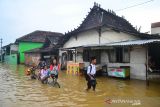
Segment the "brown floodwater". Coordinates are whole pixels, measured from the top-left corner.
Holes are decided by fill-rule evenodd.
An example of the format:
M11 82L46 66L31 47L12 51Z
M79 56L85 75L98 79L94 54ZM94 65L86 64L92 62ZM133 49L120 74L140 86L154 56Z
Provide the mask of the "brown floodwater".
M28 68L23 65L12 65L0 64L0 107L56 107L108 107L106 106L115 107L120 107L124 106L125 107L132 106L159 107L160 107L160 82L151 82L149 87L147 87L145 81L135 80L125 80L113 78L109 78L104 76L102 77L97 77L97 87L95 92L94 93L91 89L88 93L85 89L86 89L86 82L83 76L80 76L75 74L69 73L69 74L64 71L59 72L59 77L58 81L62 88L58 88L50 86L46 84L41 84L41 82L37 80L30 80L28 76L25 75L25 70ZM125 100L126 101L127 100L131 102L122 102ZM114 102L117 101L119 102Z

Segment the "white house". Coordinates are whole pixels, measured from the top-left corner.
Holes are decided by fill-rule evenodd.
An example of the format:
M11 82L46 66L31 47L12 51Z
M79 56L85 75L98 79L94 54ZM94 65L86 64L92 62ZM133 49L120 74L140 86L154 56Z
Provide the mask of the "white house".
M159 34L160 36L160 22L154 22L156 23L152 23L151 26L151 34Z
M127 20L122 17L117 16L113 11L109 10L107 11L103 9L99 5L95 3L93 7L80 26L72 31L65 34L63 40L61 41L63 44L63 49L61 49L60 55L62 59L62 64L67 61L74 61L78 62L85 63L85 67L89 65L89 60L91 56L96 56L97 61L97 65L101 66L106 65L108 70L108 71L114 68L129 67L130 71L130 78L138 79L142 80L146 80L146 73L148 66L148 56L154 56L159 57L160 53L160 51L158 50L159 55L153 55L155 51L155 50L159 49L159 43L158 46L156 43L160 40L158 36L153 35L145 34L138 32ZM150 45L150 44L151 44L156 44L153 50ZM159 61L156 62L159 63Z

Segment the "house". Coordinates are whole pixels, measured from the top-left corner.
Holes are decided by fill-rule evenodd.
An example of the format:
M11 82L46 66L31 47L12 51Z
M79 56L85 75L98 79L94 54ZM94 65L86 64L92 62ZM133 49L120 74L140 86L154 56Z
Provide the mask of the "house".
M156 34L160 35L160 22L154 22L156 23L152 23L151 26L151 34Z
M63 35L60 33L56 32L42 31L37 31L39 30L35 31L29 34L23 36L17 39L16 38L16 42L14 42L18 44L18 53L20 57L20 63L24 63L25 62L25 58L24 53L25 51L29 51L29 50L42 47L46 39L46 37L50 36L59 35Z
M50 58L58 57L59 53L59 49L57 48L60 48L60 44L59 46L58 42L62 36L62 34L56 34L55 32L55 34L51 36L47 36L45 39L45 41L42 47L40 48L38 48L27 51L24 52L25 56L25 65L31 66L32 65L37 65L39 63L39 59L43 59L48 63L50 63Z
M3 57L5 63L14 64L18 64L19 62L18 61L19 57L17 53L18 53L18 45L14 43L11 43L7 45L2 47L2 48L4 52L4 57L3 55L4 59Z
M156 64L160 63L156 58L160 58L160 51L159 44L160 40L159 36L155 35L152 35L141 33L134 28L127 20L122 17L117 16L115 12L110 10L106 11L105 9L101 8L99 4L95 3L94 4L93 8L90 9L90 11L82 23L79 27L67 33L66 32L62 41L61 39L61 45L62 43L63 47L61 50L60 54L62 62L62 66L66 66L67 61L72 61L81 63L85 63L84 64L86 68L88 66L90 61L90 57L95 56L96 56L97 62L97 70L99 70L103 68L103 66L106 66L107 68L108 75L119 77L125 77L125 72L126 70L127 72L129 68L129 74L126 74L131 78L143 80L147 80L147 73L149 66L149 57L152 57L152 59L156 60Z

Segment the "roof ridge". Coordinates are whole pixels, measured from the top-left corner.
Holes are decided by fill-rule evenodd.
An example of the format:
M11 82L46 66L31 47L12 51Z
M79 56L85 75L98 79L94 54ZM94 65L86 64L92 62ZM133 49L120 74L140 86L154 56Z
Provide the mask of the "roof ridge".
M113 18L109 17L109 18L113 19L111 20L116 22L109 22L112 23L119 25L115 27L120 28L122 28L119 26L122 26L129 31L136 32L138 32L132 24L122 16L118 16L114 11L110 9L106 10L103 8L101 8L101 5L95 2L94 1L94 5L91 9L90 7L90 10L87 15L86 15L84 19L79 26L76 27L78 28L74 28L74 29L67 32L67 34L65 31L65 35L68 34L73 33L84 27L87 22L92 14L96 14L95 16L99 18L97 18L92 22L97 23L99 23L96 25L103 26L101 25L108 23L104 21L103 21L105 17L109 16L106 14L112 15ZM103 19L100 19L100 14L102 18ZM99 21L101 20L101 22ZM98 22L95 22L96 21ZM126 27L127 26L129 27Z
M39 42L44 42L44 39L47 37L59 37L63 35L62 33L58 32L44 31L43 31L38 30L34 31L19 38L17 38L15 42L22 41L29 41L34 42L32 41ZM37 37L38 35L38 39Z

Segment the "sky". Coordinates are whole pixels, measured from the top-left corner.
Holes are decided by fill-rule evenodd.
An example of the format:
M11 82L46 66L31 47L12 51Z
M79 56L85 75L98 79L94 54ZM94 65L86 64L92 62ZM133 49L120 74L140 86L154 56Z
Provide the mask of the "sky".
M22 36L32 32L36 30L50 31L55 32L59 32L64 33L69 31L75 28L80 25L90 10L93 6L95 2L99 3L103 9L109 9L114 10L118 16L124 16L126 20L128 20L134 27L136 26L139 28L141 25L141 32L146 32L150 31L150 29L151 23L156 22L160 22L160 0L153 0L150 2L137 6L123 10L119 11L115 11L120 9L121 9L141 3L145 2L150 0L0 0L0 36L3 40L3 46L8 44L10 43L14 43L16 39Z

